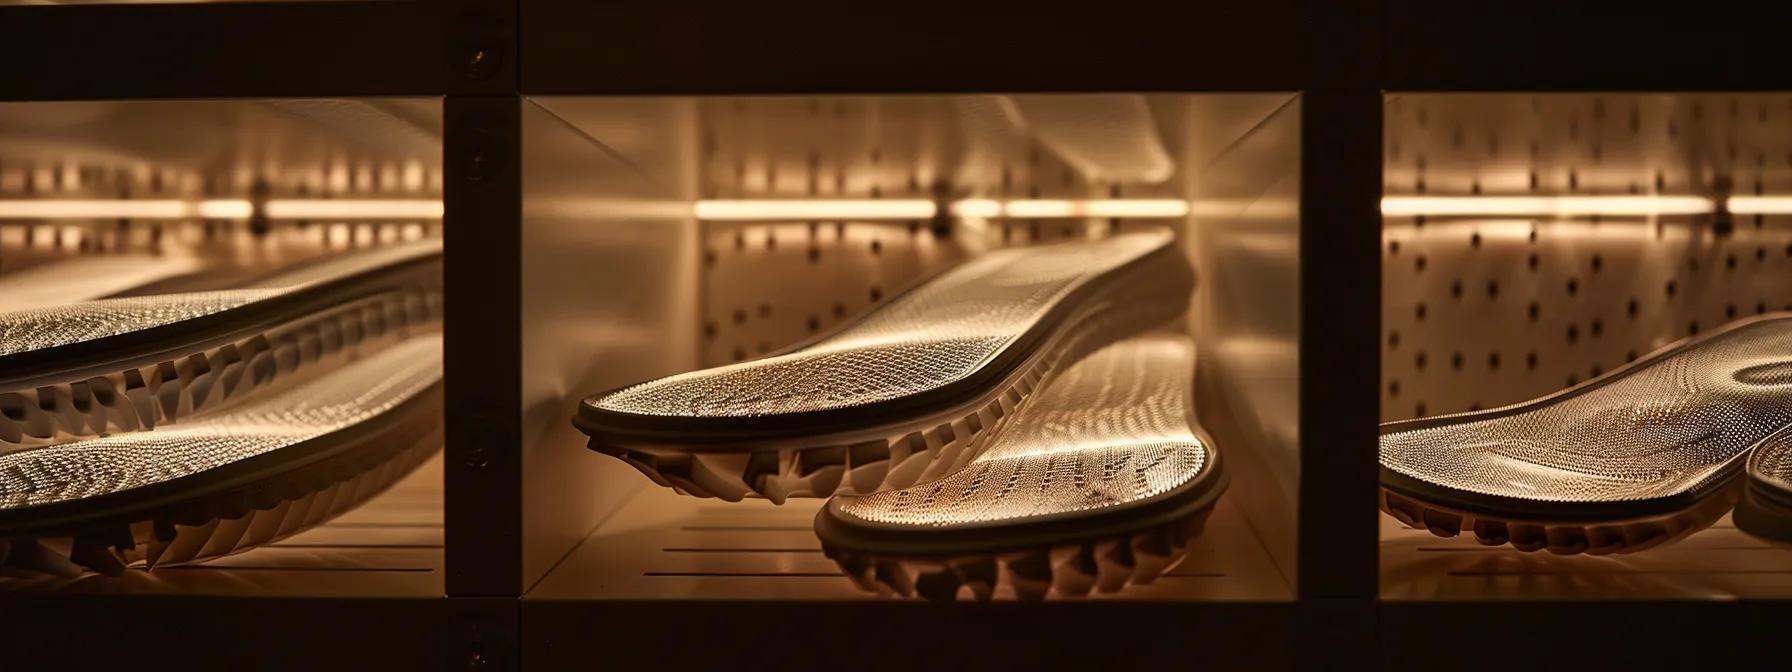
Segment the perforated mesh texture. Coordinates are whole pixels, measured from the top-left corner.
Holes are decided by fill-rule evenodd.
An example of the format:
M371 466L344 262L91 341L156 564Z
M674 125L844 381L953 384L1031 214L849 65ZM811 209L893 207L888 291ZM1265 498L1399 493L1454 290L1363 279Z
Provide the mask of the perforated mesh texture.
M161 326L214 314L287 293L280 290L228 290L99 300L68 305L19 311L0 315L0 356L73 344Z
M1646 359L1611 382L1570 398L1500 418L1468 414L1455 423L1381 435L1381 463L1389 469L1427 482L1469 492L1531 500L1569 502L1635 501L1692 492L1733 471L1747 450L1792 420L1792 317L1780 317L1738 325L1672 355Z
M437 334L410 339L338 371L177 427L116 435L0 455L0 508L21 508L114 493L190 475L284 448L373 418L419 394L439 380L441 339Z
M1780 432L1766 441L1755 450L1749 459L1748 471L1750 478L1787 491L1792 491L1792 430Z
M1059 244L995 251L976 258L891 301L851 327L799 351L760 360L679 375L640 384L585 401L603 410L644 415L704 417L749 417L845 408L903 397L936 389L973 373L1024 334L1067 295L1089 281L1168 244L1171 238L1166 230L1116 236L1099 242Z
M290 285L219 291L170 294L88 301L73 304L0 313L0 356L68 345L162 326L218 313L300 290L312 284L374 270L388 265L440 252L440 241L425 241L348 255L279 276Z
M935 482L855 499L838 509L847 516L880 523L935 527L993 523L1108 508L1166 493L1190 481L1210 464L1205 447L1191 429L1189 386L1193 379L1194 354L1192 344L1183 336L1149 335L1110 345L1069 368L1012 419L1012 429L969 465Z

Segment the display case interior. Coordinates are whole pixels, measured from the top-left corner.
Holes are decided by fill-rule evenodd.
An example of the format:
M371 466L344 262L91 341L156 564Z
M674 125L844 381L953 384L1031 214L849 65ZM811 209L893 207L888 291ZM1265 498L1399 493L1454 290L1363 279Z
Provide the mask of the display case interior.
M325 597L431 597L443 594L440 381L441 138L439 98L44 102L0 104L0 318L8 335L0 405L0 472L0 591L21 593L148 594Z
M1152 583L1094 595L1133 600L1290 601L1295 589L1295 493L1298 485L1297 364L1300 100L1291 94L1068 94L538 98L524 103L524 600L595 601L706 599L855 600L876 598L871 585L856 585L816 537L817 516L836 484L793 480L809 498L757 485L702 487L673 474L663 488L635 456L611 454L572 425L586 397L657 377L758 362L861 321L936 277L1009 250L1057 245L1087 246L1166 231L1176 264L1193 269L1193 289L1160 328L1193 339L1194 374L1175 374L1229 472L1230 484L1179 564ZM1170 291L1178 280L1169 273L1140 284L1144 291ZM882 591L914 597L897 576ZM1022 596L1002 582L994 599ZM968 589L934 597L985 596Z
M1792 553L1737 528L1728 508L1745 495L1749 453L1772 446L1788 390L1776 372L1792 355L1784 339L1773 336L1792 299L1792 98L1782 94L1511 94L1393 94L1386 97L1381 409L1383 432L1382 596L1402 600L1633 598L1782 598L1792 595ZM1390 496L1389 481L1408 484L1428 479L1498 498L1529 513L1510 516L1415 503L1410 491Z

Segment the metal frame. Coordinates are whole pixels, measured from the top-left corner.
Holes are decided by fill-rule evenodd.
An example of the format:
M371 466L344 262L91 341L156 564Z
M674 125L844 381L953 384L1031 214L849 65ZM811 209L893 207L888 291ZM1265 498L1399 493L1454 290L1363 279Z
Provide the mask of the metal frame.
M240 597L14 595L0 597L0 611L12 615L5 638L9 664L21 669L120 669L140 666L199 669L438 669L463 646L448 641L447 622L461 613L441 608L440 600L315 598L244 598ZM394 645L403 641L416 646Z
M444 102L446 201L455 241L445 260L446 283L459 288L446 308L451 317L445 367L459 381L484 381L478 386L448 384L448 462L447 535L447 599L326 597L254 598L216 596L0 594L0 611L17 617L6 638L11 660L74 669L165 664L192 667L403 669L444 668L517 669L517 589L487 579L517 574L502 567L520 531L502 503L515 501L520 483L514 463L506 469L502 411L517 406L482 395L499 376L516 368L490 355L515 337L519 317L492 319L517 300L497 279L518 275L494 271L495 250L516 246L520 183L516 168L516 3L509 0L344 1L167 5L0 6L0 64L0 100L402 96L450 96Z
M1773 28L1785 24L1788 8L1726 2L1676 9L1665 15L1654 7L1618 9L1592 2L1425 3L1418 0L1385 0L1386 59L1378 88L1392 92L1759 92L1792 90L1792 77L1770 51L1779 39ZM1390 669L1434 669L1441 664L1470 667L1509 666L1511 656L1527 656L1555 667L1722 667L1726 662L1751 660L1746 643L1774 636L1769 625L1792 615L1792 600L1678 601L1653 600L1476 602L1379 601L1375 611L1379 636L1377 662ZM1477 642L1526 642L1522 647L1486 650Z
M972 3L927 0L881 5L802 0L763 4L713 2L689 4L633 0L594 3L571 0L523 0L522 91L528 94L666 94L1037 91L1283 91L1301 88L1298 34L1290 28L1303 14L1297 0L1227 3L1109 2L1093 12L1071 4L1002 2Z
M0 83L0 100L55 100L119 98L423 95L513 92L515 87L514 2L488 0L300 2L162 5L0 6Z
M1422 0L1385 0L1387 55L1381 87L1391 91L1739 91L1792 90L1792 73L1782 67L1778 47L1783 38L1776 29L1792 17L1792 7L1728 1L1668 8L1642 4L1626 8L1593 0L1522 0L1492 3L1439 3Z
M1017 8L922 2L877 9L811 1L782 6L557 0L422 0L385 2L0 7L0 100L184 97L444 95L449 246L481 256L449 255L448 449L448 595L446 600L267 599L26 595L0 596L4 612L23 615L8 631L62 666L104 641L112 656L137 662L175 642L216 661L238 661L280 650L279 666L444 665L515 669L520 651L537 661L570 660L603 649L606 663L650 650L677 652L682 663L763 659L799 628L823 648L842 654L931 657L936 650L1009 661L1009 644L1038 643L1037 633L1072 623L1084 634L1173 642L1223 640L1217 660L1304 667L1359 654L1397 668L1463 660L1457 644L1466 631L1497 641L1535 641L1566 631L1588 639L1675 638L1705 656L1740 623L1772 623L1792 609L1786 602L1501 603L1377 602L1372 431L1378 396L1382 91L1792 90L1792 71L1779 67L1776 10L1748 5L1748 16L1704 6L1683 16L1600 16L1543 0L1475 6L1400 0L1244 3L1223 10L1197 3L1103 5L1098 13L1032 3ZM848 636L869 612L860 604L518 601L521 488L516 424L520 309L520 94L951 92L979 90L1303 91L1301 361L1302 445L1300 600L1291 605L1235 604L878 605L881 620L861 637ZM889 623L921 623L939 646L878 646ZM693 613L736 628L691 647L687 619ZM1179 646L1138 650L1140 659L1184 663L1188 652ZM440 643L421 652L392 645L434 631ZM1050 643L1027 654L1059 661L1071 651ZM1609 665L1612 652L1589 646L1573 649ZM1617 657L1659 663L1646 646ZM1299 638L1298 651L1276 649Z

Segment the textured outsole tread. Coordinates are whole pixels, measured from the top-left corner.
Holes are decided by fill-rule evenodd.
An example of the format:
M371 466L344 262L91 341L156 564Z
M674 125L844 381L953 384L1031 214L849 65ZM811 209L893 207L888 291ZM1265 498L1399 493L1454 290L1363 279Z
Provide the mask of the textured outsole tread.
M98 525L69 536L0 539L0 568L72 576L87 572L117 576L133 566L145 569L202 562L234 554L280 540L331 520L377 495L427 461L441 447L440 433L434 433L384 459L350 459L300 478L283 478L250 492L208 503L204 516L165 516Z
M1379 497L1381 510L1411 528L1427 530L1436 536L1450 538L1470 532L1478 543L1488 546L1510 545L1523 552L1547 551L1556 555L1600 555L1637 553L1678 541L1715 523L1734 507L1741 495L1739 481L1705 497L1692 507L1663 515L1598 522L1550 522L1485 516L1433 504L1382 488Z
M113 433L153 429L238 398L271 383L412 334L421 328L440 324L443 299L439 290L394 291L350 302L211 349L95 377L31 389L0 392L0 453Z
M1043 546L1000 553L926 557L883 556L824 545L824 553L837 564L855 586L867 592L890 597L921 598L938 602L956 601L965 594L978 601L993 600L1004 587L1022 601L1085 597L1092 593L1114 594L1129 586L1148 585L1185 559L1189 543L1203 532L1214 509L1211 505L1175 521L1136 533L1098 537L1082 542Z

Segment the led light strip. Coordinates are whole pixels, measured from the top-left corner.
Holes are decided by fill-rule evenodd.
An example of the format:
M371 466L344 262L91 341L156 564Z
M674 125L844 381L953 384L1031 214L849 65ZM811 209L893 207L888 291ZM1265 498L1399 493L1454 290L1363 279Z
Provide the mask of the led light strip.
M918 199L832 199L776 200L750 199L746 200L702 200L693 205L694 216L700 220L715 221L863 220L924 219L934 217L939 209L933 201ZM1178 218L1190 213L1190 203L1181 199L1031 199L1002 201L991 199L964 199L948 204L948 212L959 217L992 218Z
M230 208L235 202L213 201L194 202L178 200L64 200L30 199L0 201L0 219L100 219L123 218L174 219L213 216L205 213L216 212L221 208ZM244 200L241 205L248 206Z
M1391 196L1381 199L1381 213L1388 216L1646 216L1703 214L1715 211L1711 198L1694 196ZM697 201L691 205L692 215L704 221L898 220L929 219L939 212L934 201L917 199L742 199ZM249 219L255 212L254 203L240 199L177 200L21 199L0 201L0 220L115 219ZM1181 199L962 199L948 204L948 211L956 217L994 219L1007 218L1056 219L1093 218L1182 218L1191 214L1191 202ZM444 217L443 201L433 199L271 199L263 203L263 213L271 219L432 220ZM1792 215L1792 196L1731 196L1725 202L1728 212L1741 215Z
M23 199L19 200L0 200L0 219L52 220L61 219L248 219L256 212L252 201L237 199L212 199L197 201L162 199L149 200L59 199ZM441 219L444 209L441 201L432 199L274 199L264 203L263 212L272 219L342 219L347 220L400 219L404 220Z
M1792 214L1792 196L1731 196L1727 202L1727 209L1733 214L1756 215L1779 215Z
M1381 213L1391 216L1478 216L1552 216L1561 217L1595 215L1628 216L1704 214L1714 210L1712 199L1693 196L1395 196L1382 198Z
M938 210L933 201L918 199L796 199L786 200L754 199L750 200L701 200L693 204L692 211L696 219L712 221L832 220L921 219L932 218Z
M438 219L444 216L443 201L430 199L271 199L264 203L264 211L270 219L350 219L354 220L373 219Z

